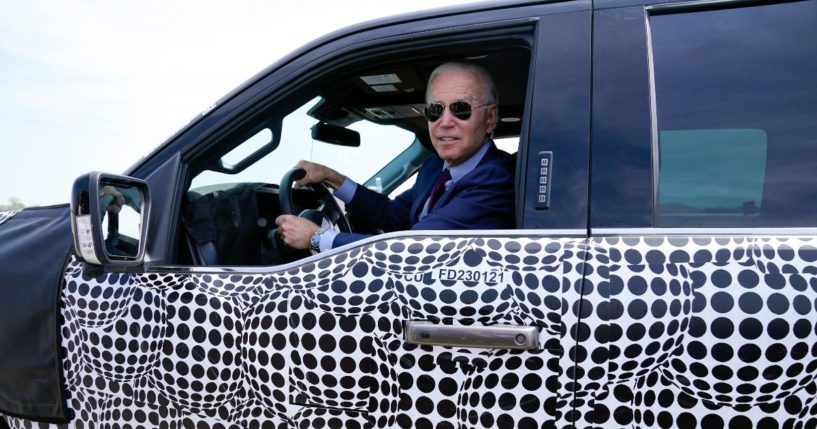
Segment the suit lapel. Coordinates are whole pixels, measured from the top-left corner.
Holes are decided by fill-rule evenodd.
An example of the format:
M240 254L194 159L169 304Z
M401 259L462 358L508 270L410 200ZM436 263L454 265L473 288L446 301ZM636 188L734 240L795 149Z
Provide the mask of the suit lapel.
M418 175L417 182L415 183L411 210L410 215L410 225L415 224L419 219L420 214L425 203L428 198L433 187L443 168L443 161L435 155L423 164ZM449 189L442 194L435 204L435 206L439 206L448 202L457 191L457 184L478 169L478 167L499 157L499 151L493 141L490 141L488 149L480 160L475 168L464 176Z
M443 160L435 155L423 164L419 173L415 188L410 216L410 222L412 225L419 220L419 216L425 203L428 198L436 180L440 175L443 165ZM488 149L478 163L477 167L498 157L498 150L493 141L490 141ZM457 181L449 190L444 192L436 202L434 206L439 206L449 201L452 195L456 194ZM466 174L461 180L473 173L476 167L472 171ZM429 211L434 208L430 206Z

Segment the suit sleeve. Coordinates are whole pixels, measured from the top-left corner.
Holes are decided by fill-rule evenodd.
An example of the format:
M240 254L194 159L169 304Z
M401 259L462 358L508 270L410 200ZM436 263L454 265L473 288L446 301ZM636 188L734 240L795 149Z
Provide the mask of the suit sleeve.
M413 187L392 200L385 196L359 185L353 199L347 207L360 220L385 231L408 230L510 229L514 227L514 170L512 158L501 158L479 167L455 183L451 189L444 193L436 207L427 215L412 226L410 222L410 214L412 203L417 196ZM370 235L341 233L334 239L333 248L368 237ZM418 182L422 179L418 176Z
M371 190L358 184L352 200L347 204L347 208L358 220L385 231L405 230L410 228L409 217L413 193L413 188L407 190L393 200L384 195ZM332 248L338 247L372 236L369 234L347 233L337 233L332 243Z
M353 198L348 207L349 211L365 223L387 232L399 230L406 230L410 228L409 217L413 195L413 188L407 190L392 200L385 195L373 191L359 184Z

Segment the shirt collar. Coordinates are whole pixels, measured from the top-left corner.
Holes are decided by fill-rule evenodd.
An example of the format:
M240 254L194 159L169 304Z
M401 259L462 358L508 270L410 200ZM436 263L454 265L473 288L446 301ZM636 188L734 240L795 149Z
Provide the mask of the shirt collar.
M465 161L449 169L453 182L457 181L476 167L490 147L491 140L487 139L483 144L480 149ZM448 168L444 162L443 164L443 169Z

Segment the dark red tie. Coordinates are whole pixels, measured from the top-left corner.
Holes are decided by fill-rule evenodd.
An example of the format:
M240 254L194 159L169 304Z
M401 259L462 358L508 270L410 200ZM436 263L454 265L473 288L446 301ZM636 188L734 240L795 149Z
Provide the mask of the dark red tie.
M428 211L430 212L436 202L445 190L445 183L452 179L451 177L449 169L445 168L440 176L435 183L431 191L428 201Z

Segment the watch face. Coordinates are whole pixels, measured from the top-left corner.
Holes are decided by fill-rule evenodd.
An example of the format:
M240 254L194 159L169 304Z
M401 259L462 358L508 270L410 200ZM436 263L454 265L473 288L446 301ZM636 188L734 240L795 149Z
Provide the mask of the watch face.
M312 236L310 240L310 244L312 249L317 251L320 247L320 239L322 231L319 228L319 230L315 232Z

